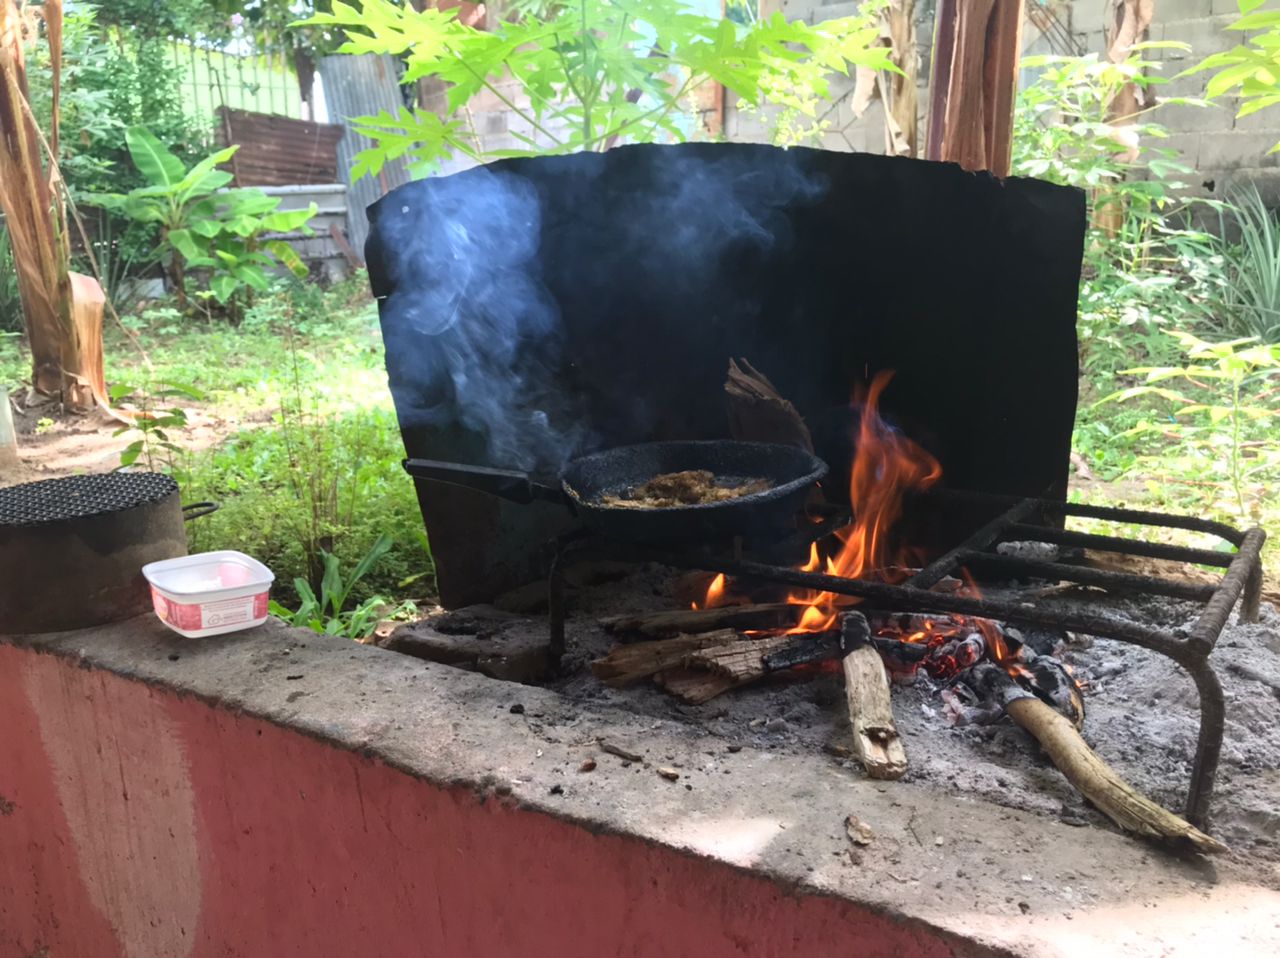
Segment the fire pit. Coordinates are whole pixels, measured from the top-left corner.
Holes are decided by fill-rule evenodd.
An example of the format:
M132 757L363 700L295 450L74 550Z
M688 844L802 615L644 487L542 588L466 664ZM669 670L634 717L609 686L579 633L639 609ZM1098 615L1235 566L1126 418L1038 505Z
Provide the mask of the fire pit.
M931 706L968 725L1006 714L1033 735L1090 801L1127 829L1220 850L1205 832L1224 737L1224 696L1208 658L1237 603L1242 623L1258 618L1262 535L1198 519L1066 503L1065 489L1076 394L1075 301L1083 239L1083 200L1076 192L1027 181L998 182L935 164L799 150L632 147L597 156L518 161L398 189L376 207L368 257L381 312L391 385L438 567L444 615L389 637L386 644L488 671L501 655L496 637L525 627L476 623L478 601L536 610L543 579L548 620L522 632L520 659L561 688L653 678L675 699L696 705L727 700L728 690L799 674L815 684L842 673L851 759L873 777L898 778L910 768L888 677L945 684ZM676 518L661 536L621 533L585 513L580 523L531 492L541 477L564 474L571 501L574 460L591 451L726 439L801 446L833 468L818 493L787 500L790 521L716 529ZM1162 654L1192 675L1200 714L1183 821L1138 795L1098 760L1079 733L1086 705L1078 682L1052 652L1075 635L1117 640ZM575 570L607 567L657 575L658 609L617 588L593 617L614 639L574 634ZM1235 552L1067 530L1068 517L1214 535ZM1225 569L1213 582L1099 565L1089 551ZM1110 597L1195 604L1200 610L1187 626L1107 608ZM632 525L716 503L627 510ZM901 259L912 248L933 274L921 284ZM463 471L484 478L485 490L450 488Z

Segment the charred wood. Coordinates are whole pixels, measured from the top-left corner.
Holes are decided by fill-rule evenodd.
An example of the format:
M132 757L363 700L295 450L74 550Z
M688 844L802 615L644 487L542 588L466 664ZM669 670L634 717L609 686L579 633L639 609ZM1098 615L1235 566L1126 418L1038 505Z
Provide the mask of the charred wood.
M810 452L814 451L810 432L794 405L780 395L771 381L744 358L739 361L730 359L728 377L724 387L727 400L730 434L735 439L798 446Z
M659 672L680 667L689 654L700 649L739 642L739 635L729 629L694 635L682 635L675 638L617 646L607 655L592 662L593 675L611 687L622 687L652 676Z

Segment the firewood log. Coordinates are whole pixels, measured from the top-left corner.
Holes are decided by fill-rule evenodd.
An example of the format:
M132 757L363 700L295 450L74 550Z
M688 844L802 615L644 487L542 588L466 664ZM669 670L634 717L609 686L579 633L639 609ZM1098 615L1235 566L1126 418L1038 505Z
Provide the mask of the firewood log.
M892 714L889 679L879 652L871 645L864 645L846 654L842 660L849 716L853 734L853 753L872 779L899 779L908 768L905 751Z
M1054 764L1077 790L1122 829L1147 837L1186 844L1203 853L1228 852L1227 846L1143 796L1127 783L1090 748L1071 721L1019 686L997 664L985 663L975 667L985 690L1001 701L1010 717L1036 739Z
M655 682L670 694L688 704L701 705L734 687L734 681L727 676L702 670L686 669L677 668L660 672L654 675Z

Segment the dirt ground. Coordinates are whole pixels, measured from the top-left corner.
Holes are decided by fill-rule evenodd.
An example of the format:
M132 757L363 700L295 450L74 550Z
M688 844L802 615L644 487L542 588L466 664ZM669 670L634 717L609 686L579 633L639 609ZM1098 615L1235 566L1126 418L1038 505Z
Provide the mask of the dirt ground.
M117 436L118 430L128 425L102 411L86 415L63 414L56 403L27 406L24 396L10 396L18 441L19 465L16 470L0 467L0 486L78 474L109 472L119 467L121 452L140 435L133 429ZM194 452L212 448L239 430L271 421L273 409L256 410L246 415L232 412L215 404L185 401L181 404L188 417L189 425L182 433L181 446Z

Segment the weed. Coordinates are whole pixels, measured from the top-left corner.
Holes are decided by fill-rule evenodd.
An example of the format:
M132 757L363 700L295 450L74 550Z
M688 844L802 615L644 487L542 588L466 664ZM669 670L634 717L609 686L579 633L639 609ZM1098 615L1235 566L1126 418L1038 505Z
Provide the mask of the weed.
M392 603L380 595L371 596L348 609L355 587L390 550L393 544L392 538L384 533L356 564L349 577L343 578L339 559L328 551L322 554L324 571L318 594L305 579L297 578L294 583L301 604L295 612L276 601L271 602L271 613L291 625L309 628L319 633L363 640L371 635L380 620L388 614L404 616L417 614L412 602L403 602L392 608Z
M1119 437L1157 437L1162 468L1168 468L1171 458L1177 462L1180 475L1205 480L1229 492L1230 502L1215 501L1216 511L1233 512L1248 523L1260 517L1262 500L1275 482L1280 481L1280 449L1273 440L1274 425L1280 411L1258 403L1276 392L1273 383L1280 374L1280 345L1268 346L1249 339L1220 343L1207 343L1186 332L1172 333L1181 344L1190 363L1171 367L1144 367L1125 371L1143 377L1143 383L1110 394L1103 402L1126 401L1141 397L1156 397L1164 401L1166 412L1162 419L1142 419ZM1162 384L1181 381L1181 390Z

